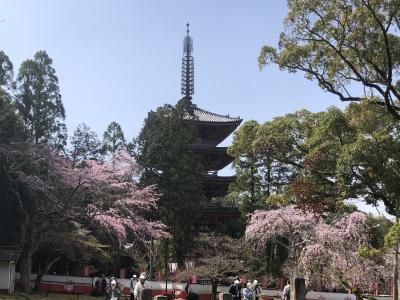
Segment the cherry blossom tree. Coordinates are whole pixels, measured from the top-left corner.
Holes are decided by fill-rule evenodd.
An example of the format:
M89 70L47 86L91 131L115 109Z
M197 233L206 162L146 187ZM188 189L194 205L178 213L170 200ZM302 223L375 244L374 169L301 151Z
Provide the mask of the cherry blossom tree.
M246 239L258 246L264 247L268 241L273 240L288 249L288 258L286 264L290 265L293 269L293 276L300 271L296 270L299 264L300 257L306 241L314 234L314 230L319 221L318 217L314 214L297 209L293 204L279 209L265 211L261 210L256 211L252 216L245 232Z
M360 212L354 212L328 224L324 220L323 216L301 210L292 205L274 210L266 211L255 211L246 229L246 239L258 246L264 247L267 241L273 239L281 242L288 250L288 259L286 263L286 270L292 270L291 277L304 276L308 281L317 280L324 280L328 282L335 282L344 287L356 295L357 299L362 299L365 291L369 290L372 283L376 282L378 278L385 278L390 276L383 262L379 264L371 259L359 256L359 247L369 244L368 231L365 214Z
M318 280L328 282L335 282L344 287L354 294L357 299L362 299L364 295L364 291L369 292L373 283L378 282L380 278L386 279L391 276L388 266L382 261L379 263L374 260L360 256L360 247L369 245L368 231L369 231L366 221L366 216L364 213L354 212L329 225L321 222L315 227L315 235L314 239L309 241L303 250L300 261L304 274L309 281Z
M102 163L91 161L86 162L82 168L73 168L71 161L59 155L46 145L38 144L21 143L10 146L0 153L7 153L7 159L4 165L3 179L2 183L6 188L7 197L5 198L9 203L9 207L16 216L20 240L21 253L20 260L21 282L22 289L26 292L30 292L30 277L32 262L32 256L36 251L47 234L54 232L61 235L74 228L80 227L90 229L96 227L107 231L118 239L119 244L130 242L140 243L150 239L166 238L170 236L165 232L165 227L162 223L149 220L146 216L146 212L156 208L157 196L153 187L139 188L135 180L137 169L133 161L124 153L116 153L109 161Z
M166 226L160 222L148 220L145 216L146 212L157 208L157 204L158 196L155 190L155 186L148 186L141 189L135 180L138 174L138 170L137 166L127 152L117 152L109 161L102 163L95 161L88 161L83 169L75 175L75 186L83 185L80 195L86 197L90 203L86 208L85 217L92 219L105 229L115 234L118 239L121 243L127 242L128 233L135 237L133 241L142 241L152 239L157 239L169 237L169 235L165 232Z

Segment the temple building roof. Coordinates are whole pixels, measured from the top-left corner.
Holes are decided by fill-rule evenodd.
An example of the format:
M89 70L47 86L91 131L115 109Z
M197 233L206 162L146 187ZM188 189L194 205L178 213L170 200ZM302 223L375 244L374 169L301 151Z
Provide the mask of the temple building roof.
M227 154L227 147L209 147L202 145L198 145L194 144L189 146L188 148L195 152L203 156L204 169L210 171L218 171L222 169L231 163L234 158Z
M215 147L228 137L240 124L243 120L238 117L231 117L228 115L221 115L199 108L195 105L193 105L193 111L191 115L187 114L185 117L186 122L192 126L196 126L198 134L198 139L193 142L191 146L195 148L208 147Z
M203 187L206 198L209 199L216 197L221 197L225 196L228 192L229 186L231 183L235 181L236 177L234 176L227 176L209 175L205 175L203 178Z
M236 123L240 124L242 120L240 117L231 117L228 115L221 115L214 113L208 111L197 107L194 110L194 115L195 121L199 122L216 123Z

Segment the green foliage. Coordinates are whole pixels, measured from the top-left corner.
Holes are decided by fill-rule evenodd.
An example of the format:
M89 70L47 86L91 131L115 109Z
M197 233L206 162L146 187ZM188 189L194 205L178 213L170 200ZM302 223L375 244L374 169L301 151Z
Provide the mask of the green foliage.
M103 135L103 139L102 152L105 155L112 154L118 151L122 150L126 148L126 143L123 131L121 127L118 123L114 121L109 124L106 130Z
M302 207L316 211L343 212L350 210L345 200L359 198L369 204L377 205L379 201L383 202L388 213L397 216L399 208L400 188L398 184L400 165L400 153L396 150L400 148L400 126L386 111L383 107L376 107L374 100L351 104L343 112L334 106L323 112L314 113L304 110L278 117L261 125L251 122L242 126L236 134L230 152L235 158L235 165L239 174L236 186L240 192L251 196L251 190L265 192L265 186L273 187L261 197L269 206L284 205L295 202ZM269 181L260 175L260 170L271 168L273 176L268 177ZM254 174L252 182L243 174ZM256 166L257 172L252 173ZM250 157L253 163L248 163Z
M365 102L360 105L350 105L346 111L346 115L349 125L356 130L353 141L344 145L342 148L341 154L337 164L337 169L339 188L345 197L361 197L369 204L376 205L378 201L382 201L385 205L387 212L395 216L399 216L399 202L400 188L398 184L400 165L400 153L396 150L400 148L399 124L392 119L382 108L378 109L371 103Z
M288 0L289 9L285 21L285 29L280 35L278 49L270 46L262 47L258 61L261 69L272 63L277 64L281 69L293 73L300 71L305 73L305 77L311 80L316 80L321 88L337 96L343 101L360 101L374 95L378 96L377 103L385 107L395 118L400 119L400 114L397 107L400 96L400 83L399 71L400 47L399 28L400 8L396 1L386 0L365 1L353 0Z
M265 207L267 198L272 197L282 191L288 180L287 175L287 168L281 164L278 160L273 158L267 150L263 147L258 147L256 142L260 135L262 126L255 121L248 121L241 126L234 134L234 139L232 144L228 150L228 154L234 158L233 163L236 172L237 180L231 187L232 191L239 192L241 201L239 206L244 216L258 208Z
M380 249L377 249L364 245L359 248L359 255L362 257L372 259L376 259L381 257L383 253L382 252Z
M262 177L260 169L260 161L252 146L252 142L254 141L256 133L258 127L258 123L254 121L248 121L241 126L239 130L234 133L234 142L227 153L235 158L233 164L237 175L237 179L233 188L234 190L246 192L246 199L242 205L246 205L246 212L254 211L256 205L262 203L265 194L261 188L262 187L261 183Z
M23 62L20 67L17 79L17 92L15 100L17 111L22 121L29 132L33 142L38 143L44 142L62 150L66 144L67 137L65 124L62 122L65 118L65 111L62 102L55 70L52 65L52 60L45 51L39 51L34 55L34 59L29 59Z
M9 99L6 95L0 95L0 144L3 145L9 144L10 142L24 139L25 135L24 129L18 117L15 112L15 107L13 103Z
M13 65L9 59L9 57L3 52L5 51L0 50L0 95L9 92L12 87L13 81Z
M400 222L395 222L389 230L384 239L384 244L386 249L392 249L396 247L400 244Z
M70 154L74 164L75 165L79 164L86 160L98 160L100 157L100 148L101 144L97 137L97 134L93 131L84 123L79 125L74 132L73 136L71 137L71 141L72 149Z
M172 235L172 252L174 259L179 262L183 261L192 244L192 228L197 220L200 206L203 196L201 181L202 177L202 165L200 157L186 148L193 141L195 134L193 127L188 124L185 116L190 115L193 109L193 105L190 100L184 98L175 106L165 105L154 111L149 112L139 136L136 141L136 151L135 155L138 163L142 168L141 183L145 185L155 185L160 195L159 206L155 217L159 218L163 223L168 225L169 231Z
M393 224L393 222L382 216L378 216L378 217L370 215L367 219L367 225L369 229L370 246L376 249L384 249L385 243L385 236L388 234L389 230Z

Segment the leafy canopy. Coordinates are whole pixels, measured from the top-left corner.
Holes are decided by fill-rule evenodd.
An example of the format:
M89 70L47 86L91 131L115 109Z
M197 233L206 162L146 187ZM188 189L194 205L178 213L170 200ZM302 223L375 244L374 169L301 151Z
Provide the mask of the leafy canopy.
M285 19L285 30L280 34L278 49L270 46L264 46L261 50L259 57L259 64L260 68L272 63L278 64L281 69L294 73L299 71L305 73L306 78L317 81L321 88L338 96L341 101L360 101L367 98L375 97L377 103L385 107L396 119L400 119L400 110L398 106L400 98L400 39L399 35L400 25L400 7L396 1L388 0L288 0L289 11Z

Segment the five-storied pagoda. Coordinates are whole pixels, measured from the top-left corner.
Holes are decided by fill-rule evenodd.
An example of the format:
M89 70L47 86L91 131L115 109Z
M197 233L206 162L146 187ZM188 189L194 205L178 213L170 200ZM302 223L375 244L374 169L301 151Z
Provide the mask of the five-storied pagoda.
M206 200L202 205L201 215L199 223L196 229L201 232L214 231L218 225L223 224L239 216L239 212L237 208L222 207L216 204L218 199L226 195L230 184L235 180L235 176L219 176L218 171L224 168L232 162L232 158L227 153L227 147L218 147L218 145L228 137L240 124L242 120L238 117L234 118L227 115L220 115L199 108L193 103L193 116L187 116L186 121L188 125L196 128L197 135L193 144L188 145L189 149L199 154L203 157L205 173L203 179L203 187ZM191 100L194 93L194 72L193 41L189 33L189 24L187 24L187 31L184 40L182 66L182 71L181 92L184 97Z

